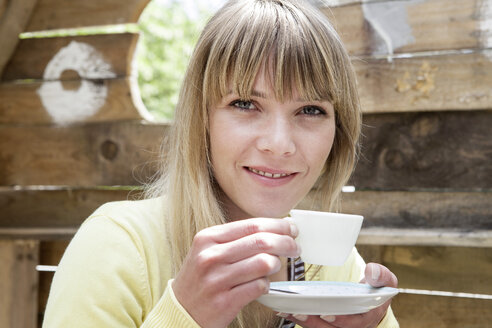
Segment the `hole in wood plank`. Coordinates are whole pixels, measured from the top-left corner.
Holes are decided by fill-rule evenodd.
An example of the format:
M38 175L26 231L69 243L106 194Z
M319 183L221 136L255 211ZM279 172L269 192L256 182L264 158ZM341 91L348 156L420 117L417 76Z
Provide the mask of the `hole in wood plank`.
M101 145L101 153L104 158L111 161L115 159L118 153L118 145L114 142L110 140L105 140Z

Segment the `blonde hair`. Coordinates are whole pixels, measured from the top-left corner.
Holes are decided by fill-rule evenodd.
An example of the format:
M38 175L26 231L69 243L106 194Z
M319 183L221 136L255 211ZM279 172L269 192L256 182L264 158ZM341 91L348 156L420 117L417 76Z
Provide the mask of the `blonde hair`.
M217 196L220 190L213 178L209 156L208 108L232 90L244 99L249 99L256 76L262 67L268 67L269 77L275 90L275 95L279 100L290 99L295 89L304 100L330 100L334 106L336 117L336 133L332 150L317 183L313 208L324 210L336 210L338 198L353 169L356 158L361 119L360 109L354 73L348 56L336 32L324 15L306 2L299 0L233 0L225 4L210 20L200 36L184 79L168 141L162 152L167 153L159 177L147 192L150 197L165 195L168 211L166 220L168 239L171 245L174 273L178 272L188 252L195 234L202 229L227 222ZM238 327L266 327L265 318L251 318L252 312L259 312L247 308L258 305L248 305L231 325Z

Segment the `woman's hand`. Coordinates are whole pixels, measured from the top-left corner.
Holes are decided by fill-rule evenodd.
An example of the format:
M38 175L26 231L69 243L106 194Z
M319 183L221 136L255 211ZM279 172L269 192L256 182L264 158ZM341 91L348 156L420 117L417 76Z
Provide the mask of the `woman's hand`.
M258 218L233 222L208 228L201 231L195 236L190 250L181 268L172 285L175 296L181 304L201 327L226 327L237 315L243 307L263 294L268 293L269 287L268 276L280 270L281 264L279 256L295 257L300 254L294 239L297 234L297 228L285 220Z
M326 316L322 316L290 315L286 316L287 319L294 322L303 327L316 328L370 328L377 327L379 323L383 318L391 302L391 299L379 307L365 313L350 315ZM374 287L397 287L398 283L396 276L388 269L382 265L374 263L370 263L366 265L365 273L365 277L360 283L367 283Z

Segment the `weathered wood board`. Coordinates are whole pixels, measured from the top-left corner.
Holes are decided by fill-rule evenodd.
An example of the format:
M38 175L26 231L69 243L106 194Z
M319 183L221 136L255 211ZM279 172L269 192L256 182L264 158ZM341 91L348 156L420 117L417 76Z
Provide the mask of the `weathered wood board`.
M141 197L141 189L134 187L90 188L81 188L75 189L67 187L53 188L32 188L24 190L17 190L5 187L0 189L0 206L2 209L2 215L0 218L0 228L44 228L48 230L54 228L78 228L81 223L95 210L101 205L107 202L125 200L133 200Z
M492 253L490 247L413 246L387 245L370 245L358 244L357 247L363 258L368 262L376 262L387 266L398 278L400 288L405 288L463 293L487 294L492 295L492 279L490 275L492 271Z
M39 261L39 242L32 240L0 240L0 261L1 265L0 276L0 327L25 328L33 328L37 327L38 304L38 277L35 267Z
M490 20L492 13L492 6L488 0L412 0L400 1L391 0L389 1L350 1L353 3L342 5L323 9L324 13L330 18L341 35L342 40L352 55L385 55L392 54L463 49L482 49L491 47Z
M438 112L364 115L362 153L350 183L358 189L405 190L432 189L438 188L452 190L492 190L492 111Z
M19 40L18 35L23 32L36 4L36 0L12 1L2 0L0 4L0 79L1 79L4 68L15 50Z
M135 102L132 92L134 85L131 78L115 78L117 79L93 80L75 80L32 82L20 82L0 83L0 123L13 125L20 124L43 124L75 122L94 122L128 120L139 120L150 115Z
M69 241L42 241L40 244L40 264L50 266L56 266L58 265L65 250L68 245ZM39 317L38 321L40 325L42 323L43 315L45 310L51 284L55 272L43 271L39 273L38 305L39 311Z
M0 126L0 185L56 185L89 186L135 185L147 182L149 177L155 172L155 162L158 158L160 145L168 130L168 125L132 122L122 122L118 123L96 123L84 125L60 126L43 125L39 126L18 126L8 125Z
M6 81L22 79L51 80L58 80L101 79L131 76L131 64L138 39L138 33L121 33L119 34L105 34L82 36L76 36L24 39L20 41L9 63L6 67L2 79Z
M342 197L342 205L341 212L365 215L363 227L405 228L437 229L460 229L464 231L487 230L492 230L492 192L446 192L442 191L426 192L401 192L395 191L391 192L373 191L359 191L351 193L344 193Z
M137 22L139 17L149 0L127 0L123 3L118 0L97 0L75 1L43 0L38 0L37 6L25 31L35 31L100 25L117 24L133 23Z
M396 112L421 111L471 110L492 109L492 49L482 50L482 51L432 55L428 54L404 58L394 58L391 62L384 58L377 58L371 57L352 59L357 75L362 107L365 113Z
M464 327L469 328L484 328L489 326L492 321L492 300L435 296L402 294L396 296L392 303L392 307L399 322L401 328L460 328Z

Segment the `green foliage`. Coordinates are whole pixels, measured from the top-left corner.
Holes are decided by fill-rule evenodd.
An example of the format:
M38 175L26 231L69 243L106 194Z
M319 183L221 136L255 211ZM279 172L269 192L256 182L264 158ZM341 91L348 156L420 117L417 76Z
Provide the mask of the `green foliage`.
M167 120L172 119L177 101L180 87L188 62L195 44L209 14L202 9L198 18L193 19L188 16L182 4L175 0L166 5L153 0L149 4L141 16L139 23L141 34L137 51L138 81L142 99L147 108L157 120Z

